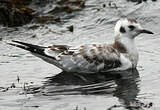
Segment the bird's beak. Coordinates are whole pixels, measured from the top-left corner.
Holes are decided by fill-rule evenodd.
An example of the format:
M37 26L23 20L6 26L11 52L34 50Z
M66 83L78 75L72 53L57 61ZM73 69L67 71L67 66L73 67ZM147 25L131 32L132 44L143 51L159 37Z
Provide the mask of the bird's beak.
M145 29L140 29L142 30L137 30L141 33L152 34L154 34L154 33L150 31Z

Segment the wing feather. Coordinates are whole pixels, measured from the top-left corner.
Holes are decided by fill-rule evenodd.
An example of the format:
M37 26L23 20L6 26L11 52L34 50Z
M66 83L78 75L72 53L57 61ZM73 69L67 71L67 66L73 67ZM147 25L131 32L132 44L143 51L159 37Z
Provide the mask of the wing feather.
M23 49L29 51L36 56L60 68L65 71L72 72L98 72L105 71L116 68L121 66L120 58L120 54L112 45L102 44L88 44L75 47L74 46L60 45L54 45L46 47L35 45L19 41L12 41L15 43L7 43L9 44Z
M50 56L55 57L56 59L62 67L60 68L65 68L63 69L67 71L82 72L92 72L105 71L110 69L119 67L121 65L119 59L120 59L120 55L111 45L103 44L104 45L97 44L99 45L93 44L86 45L88 44L84 45L80 45L82 46L73 47L64 45L54 45L50 47L48 47L45 51L46 54Z

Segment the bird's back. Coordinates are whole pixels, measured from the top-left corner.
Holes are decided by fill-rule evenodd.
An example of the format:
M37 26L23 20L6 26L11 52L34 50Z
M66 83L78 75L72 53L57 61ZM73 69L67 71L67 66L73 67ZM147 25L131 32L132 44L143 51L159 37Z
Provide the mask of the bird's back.
M90 73L95 72L106 71L120 66L121 65L120 58L120 53L116 52L118 51L111 46L113 45L101 44L87 44L85 45L78 46L76 47L71 46L66 46L62 47L61 45L54 45L47 48L44 51L46 55L51 56L55 58L55 60L51 59L48 59L52 61L49 61L49 62L57 66L65 71L74 72L85 72Z

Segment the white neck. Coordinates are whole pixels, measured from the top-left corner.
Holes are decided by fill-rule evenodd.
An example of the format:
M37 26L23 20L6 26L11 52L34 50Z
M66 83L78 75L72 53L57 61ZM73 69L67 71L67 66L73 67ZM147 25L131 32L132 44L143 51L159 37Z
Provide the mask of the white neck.
M131 61L134 67L136 67L138 60L138 51L135 44L135 40L130 38L127 36L120 36L116 37L115 41L116 40L122 44L123 44L126 49L126 53L124 53L124 56Z
M131 54L136 52L137 54L138 52L135 44L135 40L128 37L129 36L126 36L122 35L124 36L121 35L119 36L115 39L119 41L118 42L122 43L126 48L128 53Z

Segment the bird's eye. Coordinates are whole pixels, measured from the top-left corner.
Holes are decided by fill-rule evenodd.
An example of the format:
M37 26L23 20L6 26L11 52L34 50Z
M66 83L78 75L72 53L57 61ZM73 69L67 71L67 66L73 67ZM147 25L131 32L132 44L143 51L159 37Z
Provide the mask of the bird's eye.
M135 29L135 26L131 25L128 26L128 27L131 31Z

